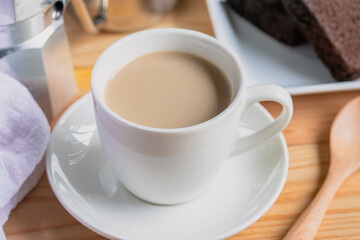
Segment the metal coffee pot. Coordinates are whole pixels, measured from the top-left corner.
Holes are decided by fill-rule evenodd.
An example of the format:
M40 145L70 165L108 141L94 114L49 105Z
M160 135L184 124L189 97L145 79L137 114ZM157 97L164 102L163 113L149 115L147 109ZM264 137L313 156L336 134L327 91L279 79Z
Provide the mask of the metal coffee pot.
M0 71L13 77L23 83L30 91L50 121L63 110L69 103L76 93L77 89L71 59L69 46L67 40L62 14L69 0L0 0Z

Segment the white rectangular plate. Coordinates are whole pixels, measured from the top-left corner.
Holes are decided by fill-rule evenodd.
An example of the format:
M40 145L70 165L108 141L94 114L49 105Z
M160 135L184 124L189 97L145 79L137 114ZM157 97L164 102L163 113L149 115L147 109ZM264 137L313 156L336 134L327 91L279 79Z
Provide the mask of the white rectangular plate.
M360 89L360 78L354 81L342 82L336 82L327 69L321 61L316 55L310 43L295 47L288 46L279 42L263 32L241 17L226 5L223 0L207 0L207 4L216 37L235 53L239 58L242 63L245 79L248 86L260 84L276 84L285 88L293 95L351 90Z

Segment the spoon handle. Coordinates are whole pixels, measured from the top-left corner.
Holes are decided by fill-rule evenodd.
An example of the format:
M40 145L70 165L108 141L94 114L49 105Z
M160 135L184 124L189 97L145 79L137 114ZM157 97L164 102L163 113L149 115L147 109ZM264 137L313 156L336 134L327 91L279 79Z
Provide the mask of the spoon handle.
M304 212L301 215L282 240L310 240L314 239L320 225L328 207L337 190L340 186L344 178L336 174L328 174L322 186L314 199Z

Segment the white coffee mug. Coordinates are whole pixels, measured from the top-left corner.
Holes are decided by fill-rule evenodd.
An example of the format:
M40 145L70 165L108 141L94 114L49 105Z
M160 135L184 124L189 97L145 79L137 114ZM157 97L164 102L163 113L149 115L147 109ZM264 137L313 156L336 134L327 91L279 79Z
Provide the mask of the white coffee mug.
M217 40L210 36L195 31L180 29L158 29L138 32L116 42L106 49L98 59L93 69L91 79L91 85L95 108L96 121L100 138L103 148L109 159L121 183L133 194L146 201L158 204L179 204L190 200L198 196L208 188L230 154L238 154L260 144L278 133L285 128L291 118L293 110L291 98L287 91L280 87L271 85L245 88L242 65L237 57ZM112 75L128 63L145 54L160 51L179 51L193 54L208 60L220 68L230 81L234 98L231 103L225 110L215 117L202 123L188 127L171 129L163 129L144 126L131 122L114 113L105 103L104 98L105 86ZM281 114L267 127L249 136L239 139L237 130L241 113L249 106L260 101L274 101L280 103L283 107Z

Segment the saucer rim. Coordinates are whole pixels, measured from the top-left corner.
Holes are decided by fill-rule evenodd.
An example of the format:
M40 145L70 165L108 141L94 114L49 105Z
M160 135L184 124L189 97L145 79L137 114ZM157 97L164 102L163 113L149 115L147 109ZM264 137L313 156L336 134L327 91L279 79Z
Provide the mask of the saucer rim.
M109 239L119 239L126 240L128 239L117 236L111 235L106 232L101 230L96 226L88 224L84 219L69 207L67 205L62 198L58 192L54 179L51 173L50 161L51 163L50 152L51 148L49 147L54 138L53 133L83 104L86 104L86 101L93 101L91 91L74 102L60 117L52 131L51 137L46 154L46 174L51 188L57 199L67 212L78 221L83 225L92 231L100 235ZM279 137L279 140L284 151L284 159L283 161L284 167L281 172L282 173L281 178L272 196L268 202L261 207L257 214L252 215L250 218L237 226L223 233L216 236L212 236L209 240L225 239L234 235L242 231L247 228L253 224L263 216L273 206L275 202L278 198L285 185L288 173L289 163L289 154L288 149L285 138L281 131L279 134L266 141L274 141L276 137ZM260 104L256 102L256 106L268 121L273 121L274 119L268 111ZM146 202L148 204L152 204L147 202ZM137 238L132 240L139 239Z

